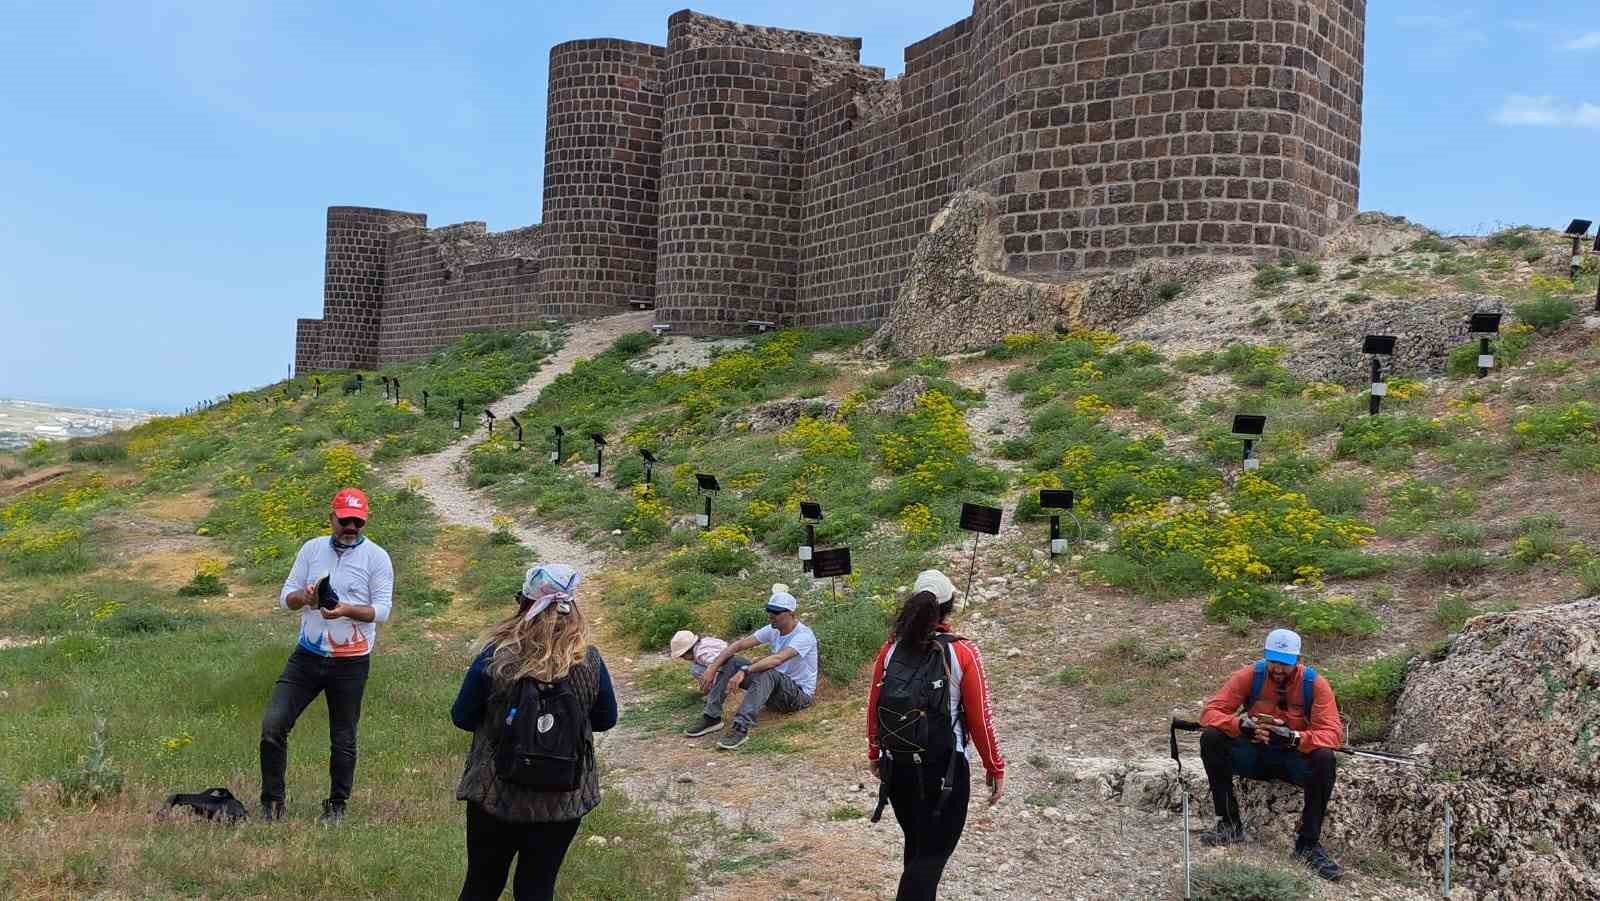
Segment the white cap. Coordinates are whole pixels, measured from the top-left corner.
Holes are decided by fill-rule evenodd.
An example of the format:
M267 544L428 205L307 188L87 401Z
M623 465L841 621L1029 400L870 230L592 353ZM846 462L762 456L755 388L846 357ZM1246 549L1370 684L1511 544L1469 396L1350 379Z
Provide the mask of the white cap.
M773 590L766 604L767 612L779 612L783 611L792 612L797 609L797 600L787 590L787 586L781 583L773 584Z
M1302 645L1301 637L1294 631L1287 629L1276 629L1267 636L1264 655L1266 660L1293 666L1298 662Z
M673 658L679 658L693 646L699 637L693 632L688 630L680 630L672 636L669 647L669 656Z
M914 584L914 593L928 592L933 594L940 605L952 602L956 589L952 582L941 572L937 570L931 569L919 573Z

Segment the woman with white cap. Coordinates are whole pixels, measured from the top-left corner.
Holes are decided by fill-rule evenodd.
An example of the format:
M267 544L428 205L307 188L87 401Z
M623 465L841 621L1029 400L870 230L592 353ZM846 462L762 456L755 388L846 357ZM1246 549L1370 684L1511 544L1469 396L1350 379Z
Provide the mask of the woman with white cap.
M518 859L513 891L516 901L553 900L558 870L583 816L599 804L600 796L592 733L611 729L619 715L610 675L597 649L589 643L586 620L574 596L581 574L563 563L530 567L516 599L519 609L489 630L484 647L467 672L450 714L457 727L475 733L456 797L466 802L467 872L460 898L487 901L501 897L513 858Z
M895 901L934 900L942 873L960 838L965 823L970 792L969 747L976 747L986 770L990 806L1003 794L1004 763L992 725L992 709L981 657L974 642L951 633L948 620L955 608L955 587L943 573L929 569L918 575L912 595L902 604L891 634L875 661L867 708L867 732L870 768L880 781L880 800L872 821L877 822L885 805L890 804L905 836L903 869Z

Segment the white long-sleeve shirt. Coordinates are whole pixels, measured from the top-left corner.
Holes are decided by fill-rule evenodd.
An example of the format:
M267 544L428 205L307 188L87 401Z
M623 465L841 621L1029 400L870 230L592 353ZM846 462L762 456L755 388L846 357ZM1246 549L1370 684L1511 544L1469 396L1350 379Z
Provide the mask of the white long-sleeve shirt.
M368 538L342 554L335 551L329 536L308 540L302 547L280 593L280 606L287 607L288 594L301 589L312 590L325 574L342 604L374 607L374 623L367 623L344 617L324 619L315 600L301 609L299 646L311 653L331 657L356 657L368 655L375 645L377 623L387 622L391 612L394 577L392 563L387 552Z

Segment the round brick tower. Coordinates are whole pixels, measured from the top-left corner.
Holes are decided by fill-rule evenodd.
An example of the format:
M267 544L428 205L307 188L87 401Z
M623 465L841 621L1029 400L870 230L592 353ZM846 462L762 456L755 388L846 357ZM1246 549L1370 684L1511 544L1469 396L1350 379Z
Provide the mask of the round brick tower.
M658 321L693 334L738 334L748 332L750 320L784 323L792 319L797 298L800 227L805 171L804 121L813 63L807 56L758 47L707 44L718 38L690 34L693 25L706 19L680 12L669 20L668 71L661 172L661 225L657 283Z
M1264 255L1306 252L1357 208L1365 0L1175 0L1138 4L1100 0L1037 3L1020 0L974 0L965 183L999 197L1005 271L1045 275L1132 264L1141 258L1209 253Z
M385 287L389 234L397 229L425 227L427 215L372 208L340 206L327 209L324 308L323 324L320 329L317 369L373 368L377 365L380 321Z
M664 47L612 39L578 40L553 47L550 56L542 221L547 232L539 282L547 314L579 317L600 315L654 302L657 234L657 179L660 163L662 100L661 87Z

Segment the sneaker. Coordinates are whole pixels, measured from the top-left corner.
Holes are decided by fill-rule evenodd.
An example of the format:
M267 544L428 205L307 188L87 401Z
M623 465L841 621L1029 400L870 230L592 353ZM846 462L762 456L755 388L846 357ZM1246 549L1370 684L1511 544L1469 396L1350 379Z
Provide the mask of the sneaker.
M700 737L721 730L724 722L719 718L714 718L703 714L699 721L685 730L684 735L688 737Z
M323 812L318 822L325 826L336 826L342 823L346 815L346 806L344 802L324 800L323 805Z
M285 810L285 806L283 801L262 801L260 809L260 817L262 821L270 823L279 821L284 818Z
M1301 861L1320 877L1329 881L1338 882L1342 876L1343 872L1342 867L1330 857L1326 853L1319 845L1295 851L1293 857Z
M1224 846L1248 841L1249 837L1242 823L1231 823L1225 819L1219 819L1214 829L1200 833L1199 840L1202 844L1211 847Z
M717 748L725 750L732 750L738 748L747 740L749 735L748 730L736 723L726 736L717 743Z

